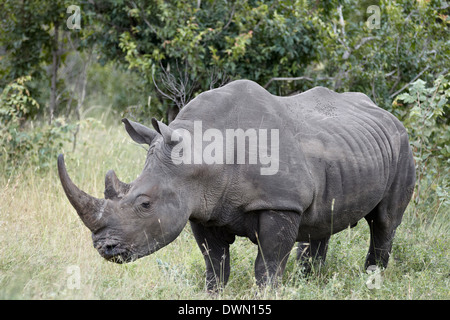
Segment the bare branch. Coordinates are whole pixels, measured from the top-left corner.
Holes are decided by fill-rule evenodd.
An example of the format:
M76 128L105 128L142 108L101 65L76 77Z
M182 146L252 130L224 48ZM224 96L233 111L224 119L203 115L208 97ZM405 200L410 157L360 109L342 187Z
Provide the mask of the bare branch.
M446 75L448 73L449 69L447 68L445 68L445 69L436 75L436 77L438 77L442 75Z
M210 90L216 88L216 84L218 83L218 87L221 87L230 81L231 79L226 73L222 73L222 75L215 67L211 69L210 76Z
M428 64L420 73L413 78L410 82L406 84L399 90L390 95L389 98L393 98L394 97L400 93L404 90L411 84L415 81L426 71L431 67Z
M337 10L339 17L339 23L341 30L340 35L337 30L337 26L333 23L333 31L338 37L337 39L339 43L341 43L345 50L342 56L342 60L346 60L351 56L352 52L357 50L367 42L373 40L378 39L378 37L375 37L371 36L362 38L360 41L353 49L349 47L348 43L347 45L345 26L345 21L343 15L342 9L342 5L338 5Z
M166 92L162 91L157 84L153 77L153 82L158 92L164 97L174 102L179 109L185 106L190 100L195 86L195 82L191 81L189 76L188 69L188 65L189 64L185 63L184 71L181 72L177 61L176 65L177 71L175 76L170 70L170 65L165 69L161 63L161 71L162 69L161 80L162 84Z
M231 23L235 12L236 3L234 3L232 7L230 17L228 21L222 29L223 30L227 29Z
M220 30L216 36L216 37L222 33L222 32L228 28L231 23L234 16L235 12L236 3L234 3L231 9L231 13L229 19L222 29Z
M270 84L274 81L287 81L304 80L311 81L330 80L334 80L334 78L332 77L314 78L313 78L306 76L302 76L298 77L274 77L269 80L263 87L267 89Z
M339 23L341 27L341 32L342 38L338 38L338 40L345 48L346 49L342 57L346 61L349 57L352 51L347 44L346 39L345 25L345 21L343 17L342 9L342 5L339 5L337 9L339 16Z
M147 20L143 12L142 8L141 8L133 1L131 1L132 4L135 9L139 9L139 12L140 16L148 27L149 27L152 32L156 34L157 32L153 25Z
M378 39L378 37L365 37L363 38L362 38L358 44L354 47L353 51L357 50L363 45L367 42L373 40Z
M383 76L388 77L389 77L396 73L397 71L397 69L396 69L392 71L388 73L387 73Z
M375 84L374 77L371 82L372 96L375 103L376 105L377 103L377 99L375 91L376 91L375 88Z
M398 66L396 71L397 73L397 74L395 83L393 85L389 91L389 94L392 94L393 90L394 91L401 79L401 71Z
M342 9L342 5L339 5L337 8L337 9L339 16L339 24L341 25L341 29L344 40L345 43L346 32L345 34L345 21L343 17Z

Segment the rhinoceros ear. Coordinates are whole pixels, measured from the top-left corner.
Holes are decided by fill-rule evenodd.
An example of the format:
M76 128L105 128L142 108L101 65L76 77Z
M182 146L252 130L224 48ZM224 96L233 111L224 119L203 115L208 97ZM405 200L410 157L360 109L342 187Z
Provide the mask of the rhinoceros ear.
M143 125L125 118L121 120L125 124L125 128L127 132L134 141L140 144L146 144L150 145L152 143L153 139L157 137L158 133L155 131Z
M152 124L156 131L159 133L163 136L164 143L168 144L169 145L174 145L181 141L181 135L171 128L165 124L160 121L159 121L154 118L152 118Z

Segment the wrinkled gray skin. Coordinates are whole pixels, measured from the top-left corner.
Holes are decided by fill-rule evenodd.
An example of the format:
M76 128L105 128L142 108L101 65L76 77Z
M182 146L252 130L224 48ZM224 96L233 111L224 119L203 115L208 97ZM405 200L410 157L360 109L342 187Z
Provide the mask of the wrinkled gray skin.
M154 130L123 118L127 132L135 142L150 145L144 169L136 180L128 184L119 181L112 170L107 173L105 181L105 199L97 199L86 194L74 185L67 174L62 155L57 158L60 178L67 196L84 223L92 232L94 246L104 258L118 263L129 262L150 254L175 240L189 220L196 240L205 257L208 290L213 290L227 282L230 271L229 245L239 236L246 237L259 246L255 266L255 275L258 283L263 284L282 276L288 256L296 241L299 241L298 258L308 269L310 258L324 260L330 235L357 224L364 217L370 226L371 238L365 265L387 265L396 228L412 195L415 179L415 170L406 130L394 116L378 107L365 95L360 93L339 94L320 86L293 97L273 96L253 81L240 80L201 94L184 107L169 127L153 119ZM176 143L171 140L173 129L183 128L193 132L193 120L202 120L203 131L209 128L225 129L252 128L279 129L280 151L279 172L273 175L260 175L261 164L188 164L174 165L169 154Z

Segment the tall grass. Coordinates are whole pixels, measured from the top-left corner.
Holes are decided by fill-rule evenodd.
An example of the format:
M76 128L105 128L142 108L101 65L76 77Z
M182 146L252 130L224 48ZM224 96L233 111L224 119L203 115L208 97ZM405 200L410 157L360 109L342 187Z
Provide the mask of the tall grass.
M397 232L389 267L380 274L381 284L379 289L369 289L367 283L372 278L362 267L369 244L369 228L363 219L354 229L345 230L332 237L326 263L315 269L311 275L304 276L300 267L295 261L295 247L288 262L282 285L275 289L259 290L255 284L254 275L254 263L258 248L242 237L231 246L231 276L227 286L219 295L211 296L206 293L204 280L205 270L203 259L188 225L175 241L152 255L129 264L119 265L104 261L93 248L90 232L83 225L63 193L57 174L55 154L55 165L46 173L37 173L25 163L14 177L7 177L0 173L0 299L260 299L449 299L449 249L450 245L448 213L440 206L435 206L432 211L410 205ZM81 130L76 152L72 153L70 145L64 150L68 171L75 183L87 192L98 197L102 197L104 176L107 170L114 169L121 180L130 182L140 173L147 153L141 146L135 145L118 124L105 127L96 122L86 122ZM434 195L429 191L429 198Z

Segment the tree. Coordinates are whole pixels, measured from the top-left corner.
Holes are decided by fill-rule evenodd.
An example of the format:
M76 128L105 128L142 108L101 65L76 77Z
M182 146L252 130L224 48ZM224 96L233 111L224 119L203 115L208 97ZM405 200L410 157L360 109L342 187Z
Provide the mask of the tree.
M113 61L118 69L122 66L139 75L141 81L135 85L142 94L141 106L145 113L151 96L150 113L171 120L190 97L232 79L245 78L256 81L275 94L290 95L321 84L339 91L359 91L367 94L379 105L391 111L394 98L420 77L429 84L440 75L445 75L449 70L443 62L448 60L450 53L448 37L449 7L445 1L379 1L329 0L325 1L303 0L168 1L156 0L99 1L93 0L81 3L82 31L69 31L66 27L68 1L6 1L2 15L0 37L7 53L5 59L0 60L1 87L20 76L31 74L35 84L30 90L41 105L45 105L47 91L49 120L61 103L77 105L62 79L61 68L70 52L76 50L78 55L87 48L94 53L95 61L104 64ZM37 86L43 78L48 82L50 90ZM373 4L380 16L373 17ZM76 45L70 46L68 34ZM367 25L378 19L380 23Z
M62 87L60 69L70 51L74 50L73 43L69 45L69 33L74 38L82 39L86 35L82 32L72 31L67 28L66 23L68 16L66 10L72 2L63 0L53 1L39 1L35 0L23 1L6 0L0 13L1 22L0 41L5 44L6 58L1 60L0 69L0 87L4 87L8 83L18 78L29 75L34 81L31 86L32 95L38 100L41 105L45 105L46 92L41 85L42 81L48 81L49 93L47 117L50 124L59 105L67 97L67 93ZM79 47L80 41L77 41Z
M323 24L321 39L320 60L323 65L322 74L331 78L327 84L338 91L358 91L363 92L370 96L375 103L388 110L392 111L391 104L395 97L404 90L413 82L420 78L425 80L431 84L440 75L448 73L448 66L442 61L448 61L450 54L450 43L448 39L450 21L448 17L449 7L444 1L380 1L376 4L380 11L380 19L379 28L369 28L366 22L372 14L367 12L370 2L364 1L362 5L354 1L349 1L337 6L331 13L331 22Z
M95 12L102 23L101 34L109 34L102 41L103 54L108 58L126 62L129 68L140 73L154 93L160 92L158 104L164 106L159 110L170 110L170 106L165 99L170 88L165 88L159 80L169 73L173 75L173 80L183 80L186 73L177 71L187 69L193 96L211 87L211 76L216 79L234 78L246 78L265 83L274 76L289 76L297 74L317 57L316 42L318 32L312 22L313 17L306 1L267 1L263 2L238 0L233 2L217 1L150 1L136 0L123 3L109 2L93 2L89 10ZM289 84L274 83L269 89L275 93L283 92L282 87L289 87ZM161 89L155 91L157 85Z

